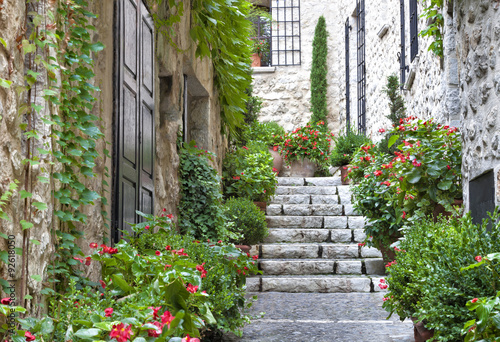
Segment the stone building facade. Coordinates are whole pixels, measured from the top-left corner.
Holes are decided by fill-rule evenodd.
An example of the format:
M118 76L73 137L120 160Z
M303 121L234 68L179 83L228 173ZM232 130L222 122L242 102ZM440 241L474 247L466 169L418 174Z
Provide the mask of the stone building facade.
M173 39L178 48L172 47L163 34L156 32L149 16L149 8L140 0L115 0L111 1L91 1L89 10L98 15L99 19L93 20L96 30L94 41L100 40L106 47L96 55L94 84L99 86L101 90L92 112L101 118L101 127L104 137L98 144L99 157L94 171L97 177L86 180L86 185L106 198L108 206L96 200L95 205L86 207L87 223L77 227L85 233L85 240L79 242L84 253L89 252L88 242L102 242L104 237L113 238L100 211L107 211L112 231L126 227L126 222L136 222L135 209L157 214L164 208L175 216L179 199L180 186L178 177L179 159L177 148L178 134L186 141L194 139L202 149L214 152L218 155L214 165L221 171L225 142L221 132L220 108L214 82L214 71L211 59L197 59L189 33L191 23L189 0L184 1L184 14L174 26L175 35ZM40 245L30 245L26 265L27 293L33 296L28 308L43 301L39 291L47 284L31 279L32 275L45 276L54 251L54 238L50 232L56 221L54 214L54 200L50 196L55 184L37 182L37 176L47 176L61 168L57 163L50 169L44 169L42 155L42 167L33 167L29 176L23 163L26 146L20 125L26 119L17 112L24 99L16 93L16 86L24 85L25 61L16 41L25 31L26 2L19 0L5 0L0 11L0 36L5 40L7 47L0 45L0 77L14 82L10 88L0 88L0 196L6 192L10 183L17 179L20 189L30 189L34 200L48 204L48 210L34 212L31 216L34 227L29 230L29 239L40 240ZM27 233L21 229L20 222L24 217L25 206L20 194L17 190L3 209L11 221L0 220L0 232L14 237L16 247L20 247ZM38 131L47 133L43 142L50 144L49 130L39 119L51 110L38 93L32 92L33 99L43 106L43 110L35 119ZM14 283L20 293L22 256L16 256L16 272L11 278L4 264L0 265L0 277ZM124 170L130 166L129 159L135 160L141 167L130 180ZM93 264L86 270L93 280L99 276L100 270ZM0 250L7 250L7 240L1 238ZM168 8L153 8L160 15L165 15ZM104 149L111 151L107 158ZM108 187L103 186L103 181L107 181Z
M310 72L312 61L312 41L317 20L321 15L325 16L328 33L328 92L329 128L337 134L346 128L346 117L349 109L351 126L358 128L362 120L358 120L359 113L364 115L366 134L376 141L382 137L377 130L389 127L389 120L385 117L389 111L387 98L383 91L389 75L397 74L404 85L402 92L406 102L407 114L423 119L434 118L441 124L460 127L463 138L463 182L465 206L467 210L471 209L469 194L471 183L485 175L491 178L489 189L495 189L495 195L488 195L490 206L500 204L498 101L500 78L497 74L497 52L500 47L498 22L499 16L499 1L467 0L446 1L441 11L444 20L443 31L444 57L438 58L428 48L432 40L415 35L412 25L416 25L417 33L428 25L427 19L420 17L423 11L422 2L414 0L385 0L381 1L343 0L329 2L317 0L269 1L275 26L283 25L277 15L280 7L286 2L300 6L301 48L301 63L297 65L281 65L280 61L272 60L269 67L254 68L254 94L264 99L259 121L277 121L288 131L305 124L310 118ZM405 57L404 80L402 76L401 55ZM364 100L365 110L358 110ZM359 80L366 79L364 87ZM277 34L274 27L271 34Z

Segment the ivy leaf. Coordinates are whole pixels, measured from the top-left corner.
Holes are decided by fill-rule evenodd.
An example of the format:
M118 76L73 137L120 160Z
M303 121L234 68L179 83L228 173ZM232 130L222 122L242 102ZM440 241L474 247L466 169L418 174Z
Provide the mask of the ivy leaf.
M10 87L12 83L12 81L6 80L2 78L0 78L0 86L4 88L10 88Z
M47 204L40 202L36 202L32 203L32 205L33 206L39 210L41 210L42 211L48 209Z
M21 199L30 198L33 196L32 193L25 191L26 190L22 190L18 193L20 193Z
M0 232L0 237L5 238L3 239L8 239L8 236L4 233Z
M6 251L0 251L0 260L1 260L6 264L8 264L8 252Z
M392 135L389 140L388 143L388 148L389 148L393 145L394 145L399 138L399 135Z
M22 227L23 230L32 228L34 226L33 223L29 222L28 222L25 220L21 220L20 223Z
M7 50L7 45L6 41L2 38L0 36L0 42Z
M89 48L93 51L96 52L103 50L105 47L103 43L99 42L93 44L90 44Z
M36 50L36 46L35 44L31 44L28 40L23 40L22 43L23 50L24 54L25 54L37 51Z
M39 275L32 275L31 278L36 281L40 282L42 281L42 277Z
M41 176L38 176L38 180L42 183L48 183L50 182L49 178Z
M40 241L39 241L35 239L32 239L29 241L35 245L40 245Z

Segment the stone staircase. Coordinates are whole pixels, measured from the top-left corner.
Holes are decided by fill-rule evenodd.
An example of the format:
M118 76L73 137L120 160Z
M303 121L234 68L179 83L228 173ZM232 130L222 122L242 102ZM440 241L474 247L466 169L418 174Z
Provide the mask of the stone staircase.
M341 185L340 177L308 178L280 177L275 197L267 207L266 213L269 230L269 235L262 244L254 247L258 249L259 267L264 274L247 279L247 289L252 292L367 292L382 291L377 286L386 269L378 249L358 246L366 238L363 229L365 220L354 211L351 202L351 193L348 186Z

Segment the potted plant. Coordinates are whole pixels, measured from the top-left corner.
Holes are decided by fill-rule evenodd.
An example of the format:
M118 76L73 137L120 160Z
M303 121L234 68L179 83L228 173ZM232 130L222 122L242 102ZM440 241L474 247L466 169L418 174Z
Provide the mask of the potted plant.
M252 44L252 51L253 53L251 57L252 59L252 67L260 67L261 65L261 59L263 55L269 52L269 40L266 38L251 38Z
M355 132L351 127L351 129L342 134L334 138L335 146L330 156L331 165L335 167L340 167L341 173L341 180L343 185L346 185L350 183L350 179L347 178L348 169L354 153L364 144L370 144L371 140L363 134Z
M277 122L269 122L263 123L255 121L244 130L243 135L243 140L246 142L254 141L255 142L261 142L267 146L268 146L269 152L273 158L273 170L278 174L282 170L283 162L283 158L280 153L282 146L283 138L285 131Z
M324 122L321 121L315 124L309 124L303 127L299 127L290 133L286 133L283 137L283 148L281 152L284 157L284 161L291 167L291 176L300 177L312 177L318 168L327 169L329 158L329 154L333 133L324 130Z
M248 146L237 148L227 154L223 163L223 189L225 198L236 197L245 197L255 202L259 202L264 212L265 210L265 205L274 194L277 186L277 181L276 174L272 169L273 162L271 155L267 152L267 147L261 143L249 143Z

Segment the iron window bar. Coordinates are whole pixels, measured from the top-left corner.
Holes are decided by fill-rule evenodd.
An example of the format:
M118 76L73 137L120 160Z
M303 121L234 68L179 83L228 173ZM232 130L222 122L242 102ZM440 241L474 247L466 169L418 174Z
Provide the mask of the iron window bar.
M417 4L417 0L410 0L409 8L410 10L410 40L411 62L413 62L414 58L417 56L418 52L418 27Z
M366 79L365 56L365 0L357 0L356 10L357 16L357 75L358 115L358 132L361 133L366 134Z
M349 50L349 46L350 30L353 28L349 24L349 18L346 19L345 26L345 67L346 89L346 132L350 132L350 73L349 54L350 56Z
M289 66L301 64L301 36L300 13L300 0L273 0L271 3L271 10L273 21L271 39L272 46L271 53L271 64L274 66Z
M401 28L401 51L397 53L398 59L400 63L400 89L403 90L405 85L406 79L406 73L409 69L410 68L406 65L405 54L405 17L404 0L400 0Z

